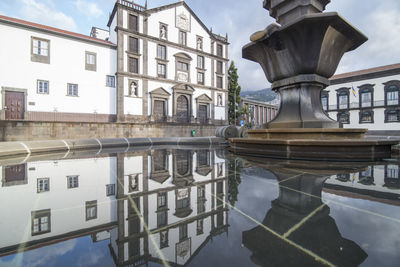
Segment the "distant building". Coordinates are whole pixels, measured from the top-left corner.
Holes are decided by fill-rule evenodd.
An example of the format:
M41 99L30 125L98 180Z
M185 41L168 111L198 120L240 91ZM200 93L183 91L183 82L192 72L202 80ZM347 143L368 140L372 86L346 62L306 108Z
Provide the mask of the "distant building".
M342 123L344 128L366 128L370 130L383 131L400 130L400 104L399 100L400 84L400 64L394 64L385 66L368 69L336 75L330 79L331 85L324 90L321 95L321 100L323 108L329 115L332 118Z
M250 99L242 98L241 105L242 106L247 106L249 111L250 111L250 115L248 116L244 116L243 120L247 123L251 123L253 127L260 127L274 119L278 112L279 108L279 106L276 101L272 102L265 102L257 101Z
M3 40L12 40L0 43L1 72L0 83L2 98L0 118L4 120L68 122L116 122L147 123L151 122L218 125L225 124L227 119L227 92L228 38L212 33L184 1L151 9L136 4L132 1L117 0L108 20L108 30L93 27L90 36L74 33L59 29L0 15L0 30Z

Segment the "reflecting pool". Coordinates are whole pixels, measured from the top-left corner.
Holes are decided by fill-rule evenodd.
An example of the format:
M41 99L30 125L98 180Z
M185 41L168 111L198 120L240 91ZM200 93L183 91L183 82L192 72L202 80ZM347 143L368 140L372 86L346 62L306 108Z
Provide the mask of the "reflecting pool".
M165 148L156 150L98 153L78 153L67 155L42 156L35 159L18 159L1 161L0 213L0 266L203 266L398 266L400 261L400 162L395 160L371 163L331 163L271 160L256 158L237 157L222 149L198 148Z

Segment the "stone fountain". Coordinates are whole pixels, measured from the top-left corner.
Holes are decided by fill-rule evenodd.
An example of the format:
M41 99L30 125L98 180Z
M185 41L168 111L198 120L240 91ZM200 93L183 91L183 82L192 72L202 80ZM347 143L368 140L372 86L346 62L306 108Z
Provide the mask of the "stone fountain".
M275 119L268 124L268 129L260 130L253 130L248 132L248 139L230 139L232 145L231 149L234 153L291 159L340 160L353 160L370 161L390 157L391 146L397 142L365 139L366 129L343 129L338 122L333 120L324 112L321 102L321 91L330 84L329 78L333 76L344 53L355 49L367 41L367 37L360 32L335 12L322 13L330 0L264 0L264 8L270 11L270 15L275 18L280 25L273 23L264 30L254 33L250 38L251 42L243 47L242 53L244 58L257 62L261 65L268 80L272 85L272 89L280 94L281 103L279 111Z

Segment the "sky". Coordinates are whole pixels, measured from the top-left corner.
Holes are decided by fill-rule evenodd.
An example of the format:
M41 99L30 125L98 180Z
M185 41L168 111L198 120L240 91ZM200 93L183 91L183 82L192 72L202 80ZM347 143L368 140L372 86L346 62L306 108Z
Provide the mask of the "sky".
M343 17L368 37L369 41L356 50L345 54L337 70L336 74L352 71L391 64L400 63L400 0L394 0L332 0L327 7L327 11L336 11ZM276 20L268 16L269 12L262 7L263 0L186 0L187 3L208 28L212 28L214 32L223 35L228 34L230 44L229 51L229 56L238 69L239 83L244 91L264 89L270 86L259 64L241 58L242 47L249 42L250 34L265 28ZM5 15L85 34L89 34L92 26L106 29L109 15L116 0L0 0L0 14ZM148 7L150 8L173 3L179 0L148 0ZM144 5L145 0L139 0L134 3Z

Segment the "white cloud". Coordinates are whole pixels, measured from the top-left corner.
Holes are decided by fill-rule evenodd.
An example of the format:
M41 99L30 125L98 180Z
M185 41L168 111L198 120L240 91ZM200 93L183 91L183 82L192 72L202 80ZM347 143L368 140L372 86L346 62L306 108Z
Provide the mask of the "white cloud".
M56 9L53 4L50 0L46 1L46 4L35 0L19 0L22 4L21 13L24 19L35 22L73 31L76 31L76 25L74 20L69 16L57 10Z
M74 4L80 12L86 15L87 17L92 18L97 18L103 15L104 13L97 5L97 4L86 1L78 0L74 2Z

